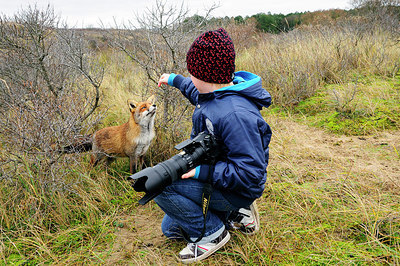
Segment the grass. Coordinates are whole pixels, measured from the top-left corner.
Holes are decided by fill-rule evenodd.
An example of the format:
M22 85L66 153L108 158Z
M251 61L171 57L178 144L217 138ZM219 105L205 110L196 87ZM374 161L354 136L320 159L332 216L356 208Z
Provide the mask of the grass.
M336 84L326 85L313 96L301 102L294 108L290 110L296 117L297 121L303 121L312 126L321 127L328 131L336 134L353 135L372 135L385 130L398 130L400 127L400 107L398 103L400 102L399 78L382 78L374 76L366 76L356 82L351 82L344 84Z
M1 202L3 211L1 222L2 261L8 264L16 264L61 263L66 264L83 262L102 262L105 258L102 252L115 237L113 233L115 216L121 206L113 203L115 191L122 191L127 189L127 185L118 178L114 178L101 171L89 168L82 171L75 167L65 182L71 185L66 191L53 191L43 189L33 176L24 176L19 179L23 186L13 188L12 184L2 184Z
M256 45L243 51L237 59L237 69L248 70L261 76L264 83L274 97L274 103L282 106L291 107L312 96L322 87L328 84L342 84L352 79L355 74L363 73L367 76L376 75L387 77L394 77L399 70L400 48L389 35L383 32L361 32L362 38L350 30L351 26L337 27L339 28L325 27L312 27L301 30L296 30L284 35L270 35L258 38ZM355 22L354 29L360 30L359 26Z
M399 263L399 240L396 229L400 224L398 213L399 207L398 180L392 188L386 175L394 177L399 172L378 173L364 167L365 160L374 158L387 166L399 161L393 151L388 158L377 157L382 151L367 152L376 145L364 142L365 148L358 146L353 137L347 137L339 147L335 143L344 137L336 137L306 126L300 126L287 118L279 117L279 124L275 125L275 141L271 152L272 156L269 173L270 178L264 195L265 225L270 231L269 236L281 235L283 239L279 238L274 260L286 263L304 264L357 263ZM378 221L385 221L387 228L391 228L388 234L392 240L390 243L375 234ZM358 152L364 153L359 158ZM321 142L326 142L322 147ZM274 243L269 237L269 242ZM349 148L359 147L353 150Z
M268 180L263 196L258 201L261 219L261 231L256 236L246 237L234 231L227 245L200 265L254 265L287 264L319 265L332 264L400 264L400 201L399 184L400 118L399 77L388 77L385 68L378 69L373 54L370 59L365 57L361 46L359 62L354 64L354 72L338 71L337 58L331 58L335 40L316 35L303 39L296 39L301 43L287 42L283 52L277 58L275 49L286 40L263 40L257 48L244 50L238 57L238 67L259 73L278 101L262 113L273 130L268 171ZM106 170L102 165L92 169L88 164L88 155L77 156L76 163L65 167L62 186L52 190L50 181L46 187L39 180L46 180L46 173L35 172L34 166L27 163L19 169L17 181L2 179L0 185L0 264L8 265L59 264L129 264L152 265L177 264L177 255L185 243L169 240L162 236L160 226L163 213L153 201L142 207L137 203L143 194L135 192L127 181L129 164L127 159L118 159ZM154 89L142 81L143 75L138 68L118 53L106 52L98 56L100 61L109 68L103 84L102 109L109 109L107 117L99 127L124 123L129 115L125 100L129 98L146 98ZM165 129L157 129L157 139L150 149L145 161L150 165L163 160L176 153L171 146L189 134L189 124L181 124L185 134L170 137ZM388 58L398 52L393 48L387 52L383 65L390 65ZM319 68L312 62L321 64L332 59L333 65ZM324 70L324 76L316 78L317 70ZM297 94L302 86L310 90L302 94ZM297 104L285 105L292 99L298 99ZM279 89L287 94L281 97ZM323 40L325 45L316 45Z

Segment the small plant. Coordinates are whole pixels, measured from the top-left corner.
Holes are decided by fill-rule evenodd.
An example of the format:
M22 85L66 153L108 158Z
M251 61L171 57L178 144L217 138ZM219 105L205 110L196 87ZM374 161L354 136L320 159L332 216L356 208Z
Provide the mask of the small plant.
M336 112L343 114L349 114L353 113L356 109L356 105L351 103L354 101L358 91L357 86L357 81L353 84L351 84L345 87L343 91L339 92L338 90L333 89L331 90L332 100L332 104Z

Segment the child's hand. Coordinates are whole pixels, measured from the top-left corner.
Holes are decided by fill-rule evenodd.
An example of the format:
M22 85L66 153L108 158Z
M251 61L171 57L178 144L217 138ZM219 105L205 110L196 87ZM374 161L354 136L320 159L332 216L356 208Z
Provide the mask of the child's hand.
M170 74L164 74L166 73L162 74L158 82L158 87L161 87L161 84L165 84L168 85L168 81Z
M183 174L181 178L183 179L187 179L193 177L194 177L196 170L195 168L191 170L185 174Z

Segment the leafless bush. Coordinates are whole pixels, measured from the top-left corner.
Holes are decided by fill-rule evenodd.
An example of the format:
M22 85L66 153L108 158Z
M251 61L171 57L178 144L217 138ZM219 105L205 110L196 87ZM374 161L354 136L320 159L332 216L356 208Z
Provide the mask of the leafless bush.
M331 101L333 106L338 113L353 113L355 109L355 107L350 105L354 100L358 91L357 86L357 81L354 85L345 87L343 91L338 91L334 89L330 91L332 97Z
M369 26L370 30L383 28L388 31L392 33L392 37L399 40L400 34L400 0L353 0L352 3L356 10L357 14L363 17L367 20L365 24Z
M45 176L47 181L60 180L65 172L60 165L69 165L71 157L63 157L58 152L59 147L71 143L82 134L86 134L101 116L93 114L99 105L100 95L99 89L103 78L103 67L98 65L92 58L86 43L82 37L75 32L64 27L60 28L60 21L49 6L46 10L39 10L35 7L30 7L9 18L5 16L0 18L0 130L0 138L2 142L2 150L0 159L3 163L0 178L9 177L13 174L18 174L18 168L10 165L22 165L28 173L40 176ZM59 185L63 183L51 182L46 185L53 184Z
M158 80L162 73L176 73L183 74L187 73L185 61L186 57L186 53L194 39L200 32L205 30L208 16L217 6L213 6L206 10L204 17L196 15L189 18L189 10L185 7L183 3L179 6L168 6L164 1L157 1L153 7L146 10L142 16L137 15L136 19L128 21L120 27L116 25L119 29L108 31L111 36L113 47L122 51L134 62L144 69L148 80L153 84L153 89L156 93L162 114L162 118L157 121L157 127L161 129L168 128L168 135L174 140L176 135L181 135L184 122L184 118L188 117L186 114L189 108L189 103L180 94L177 90L168 89L164 87L158 88L157 85ZM140 94L137 90L135 93Z

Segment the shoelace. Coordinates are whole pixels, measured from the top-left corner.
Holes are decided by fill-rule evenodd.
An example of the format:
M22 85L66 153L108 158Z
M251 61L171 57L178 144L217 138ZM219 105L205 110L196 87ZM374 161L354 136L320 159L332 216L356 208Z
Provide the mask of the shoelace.
M250 217L250 215L236 211L238 212L233 213L230 218L232 221L237 222L241 222L241 220L245 217Z

